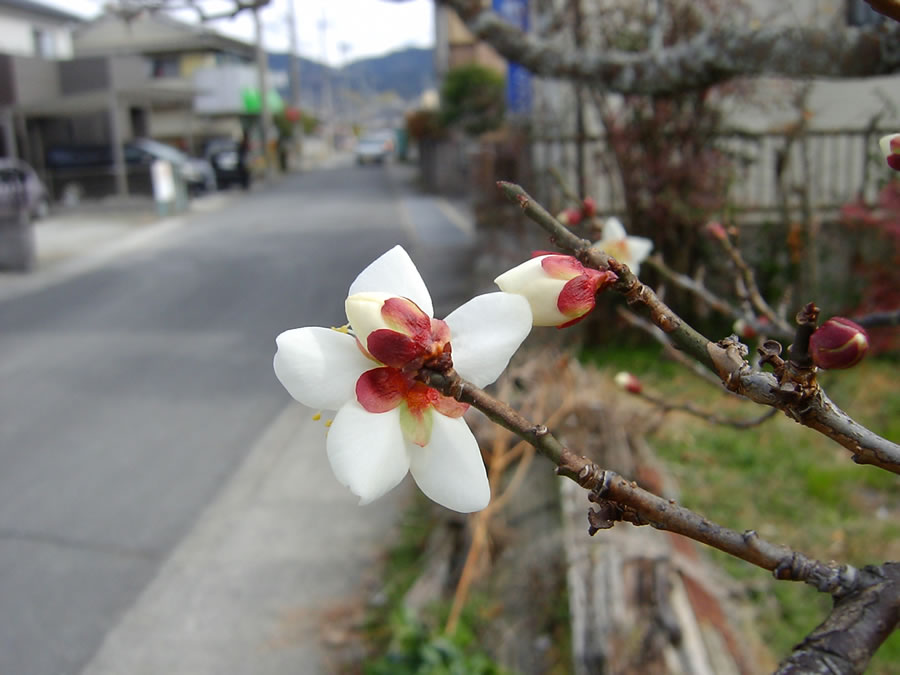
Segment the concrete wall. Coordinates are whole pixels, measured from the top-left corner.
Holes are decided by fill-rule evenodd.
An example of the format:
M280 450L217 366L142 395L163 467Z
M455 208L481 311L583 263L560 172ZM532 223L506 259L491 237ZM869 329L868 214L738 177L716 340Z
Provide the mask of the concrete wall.
M104 57L78 58L72 61L60 63L60 87L63 94L73 94L101 90L109 87L112 83L109 60Z
M16 102L20 104L26 104L55 97L59 94L60 90L59 62L52 61L36 58L19 57L14 60L15 68Z
M13 8L3 7L0 11L0 36L2 36L2 48L4 52L24 56L41 56L54 59L70 59L73 53L71 35L72 27L69 23L44 17L31 15ZM43 46L48 50L45 54L38 53L34 32L36 28L45 34Z

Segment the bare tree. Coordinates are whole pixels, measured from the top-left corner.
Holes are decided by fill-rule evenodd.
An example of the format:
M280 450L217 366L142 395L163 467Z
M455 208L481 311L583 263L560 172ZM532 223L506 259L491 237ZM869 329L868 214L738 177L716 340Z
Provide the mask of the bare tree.
M440 4L454 9L473 32L509 60L520 63L537 75L581 81L601 90L625 94L663 95L700 89L738 77L768 75L791 77L821 77L844 78L882 75L900 71L900 27L895 24L857 28L838 27L824 28L774 25L751 28L745 23L712 21L693 37L683 42L641 52L596 49L589 46L578 48L524 32L506 22L479 0L436 0Z

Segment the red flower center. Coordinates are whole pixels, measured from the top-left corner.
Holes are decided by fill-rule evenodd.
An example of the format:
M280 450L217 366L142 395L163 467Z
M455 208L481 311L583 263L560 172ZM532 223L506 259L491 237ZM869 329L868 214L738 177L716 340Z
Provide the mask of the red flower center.
M387 412L403 405L401 415L404 431L413 442L423 446L427 443L431 426L428 414L432 408L449 417L459 417L469 407L414 379L424 365L441 370L452 367L449 327L444 321L430 318L413 302L405 298L390 298L384 302L381 311L385 323L391 327L376 330L369 334L365 345L367 353L384 365L365 372L359 378L356 385L356 397L364 409L373 413Z

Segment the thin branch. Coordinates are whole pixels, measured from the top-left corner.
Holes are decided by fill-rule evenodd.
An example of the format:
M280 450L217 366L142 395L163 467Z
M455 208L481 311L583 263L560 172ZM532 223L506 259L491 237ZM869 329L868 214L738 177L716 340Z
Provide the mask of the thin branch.
M532 423L512 408L461 378L451 367L442 372L424 369L419 372L419 379L444 394L478 409L494 422L517 435L557 465L557 474L571 479L590 492L589 499L600 507L589 512L590 534L623 521L677 533L772 572L776 579L802 581L835 597L836 604L826 621L799 646L779 672L784 674L813 673L861 673L871 656L900 623L900 565L888 563L882 566L857 569L852 566L820 562L788 548L762 539L753 529L741 533L721 526L692 511L651 493L611 471L602 469L586 458L578 455L558 441L546 426Z
M814 368L781 360L777 353L767 355L765 361L775 366L776 375L754 370L746 360L747 348L735 339L729 338L714 344L686 323L624 265L568 230L518 185L502 181L497 184L510 200L519 204L525 214L549 233L554 244L570 251L584 264L598 270L612 270L619 278L610 288L624 295L628 303L644 305L652 322L661 329L674 344L717 374L728 389L759 403L777 408L796 421L822 433L850 450L856 462L876 466L900 475L900 446L878 435L854 421L831 401L817 383Z
M900 563L886 563L880 566L863 568L862 572L871 575L871 582L859 591L844 597L839 597L826 620L814 629L779 667L775 675L807 675L811 674L830 675L864 673L871 657L896 628L900 620Z
M612 525L614 520L626 520L638 525L649 524L656 528L678 533L723 551L773 573L776 578L807 582L823 592L842 594L854 590L859 582L859 572L851 566L840 566L822 563L785 547L763 540L752 530L741 533L718 525L682 506L646 491L612 471L602 469L586 458L578 455L559 441L544 424L534 424L508 405L463 379L451 368L443 372L421 369L419 379L444 394L478 409L494 422L521 437L557 466L557 474L571 479L592 493L592 501L599 503L613 502L620 509L616 514L600 513L609 522L605 525L595 517L591 527L598 529Z
M734 265L739 271L747 297L754 310L769 320L771 324L782 336L789 335L793 332L783 319L771 307L763 297L756 282L755 273L745 260L739 250L732 242L726 232L724 237L715 237Z
M861 326L868 328L887 326L896 326L900 325L900 308L892 310L872 313L862 316L853 318L854 321Z
M845 78L888 74L900 70L900 49L896 49L898 30L896 25L861 28L764 25L758 28L742 25L718 26L679 44L656 51L642 53L565 48L516 28L485 7L480 0L436 0L441 4L454 9L474 34L488 43L507 59L521 64L537 75L580 80L603 90L626 94L664 95L702 89L737 77L774 75L797 78L818 77Z
M864 0L873 10L896 21L900 21L900 0Z
M779 411L772 407L757 417L745 419L739 419L723 416L700 408L688 402L671 401L641 389L638 393L630 392L634 395L645 400L666 412L684 412L712 424L732 427L738 429L746 429L755 427L772 418Z
M709 370L677 349L662 330L652 323L623 307L619 305L616 309L618 314L631 325L644 331L664 347L666 356L685 367L693 374L699 377L708 383L718 387L721 392L721 380Z
M694 294L711 308L720 313L735 319L743 317L743 313L735 307L713 293L702 284L688 276L677 272L668 267L660 255L654 255L646 260L644 264L654 268L663 276L677 286Z

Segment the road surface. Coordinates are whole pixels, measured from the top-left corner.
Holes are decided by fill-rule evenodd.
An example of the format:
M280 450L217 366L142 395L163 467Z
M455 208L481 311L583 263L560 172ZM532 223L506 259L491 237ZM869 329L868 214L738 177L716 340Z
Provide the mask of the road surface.
M375 257L398 242L408 247L433 291L438 316L457 306L465 287L468 238L426 198L406 194L383 169L343 167L291 176L246 195L231 196L226 210L189 215L183 224L137 249L59 283L0 301L0 674L51 675L82 672L110 631L142 592L289 401L270 369L275 334L295 326L344 324L343 300L353 276Z

